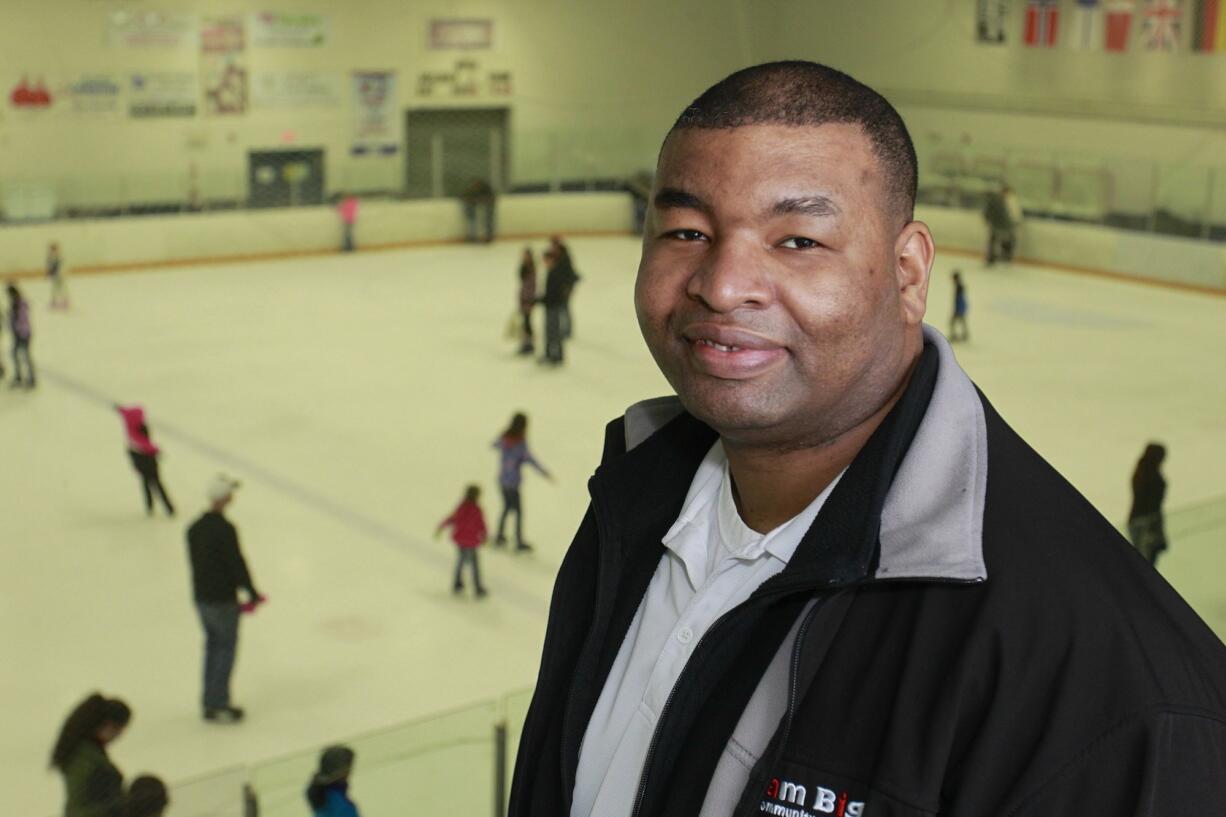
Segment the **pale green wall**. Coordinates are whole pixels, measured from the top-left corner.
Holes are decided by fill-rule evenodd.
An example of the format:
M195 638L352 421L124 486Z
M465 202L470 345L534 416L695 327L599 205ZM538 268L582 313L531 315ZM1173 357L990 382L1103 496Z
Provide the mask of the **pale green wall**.
M1132 213L1150 193L1149 163L1159 162L1165 182L1159 196L1178 208L1200 207L1205 196L1194 181L1208 166L1223 165L1221 186L1226 186L1226 55L1126 53L1025 48L1020 41L1025 2L1011 2L1010 42L1000 47L975 43L975 0L855 0L774 0L764 3L748 2L751 51L754 61L801 58L824 62L845 71L881 91L899 107L922 148L933 141L1073 156L1104 157L1104 164L1121 175L1119 194L1123 211ZM1073 3L1062 2L1062 23L1068 23Z
M419 105L510 105L512 181L543 180L554 171L552 156L560 156L562 174L617 175L650 165L663 132L682 106L713 79L740 65L747 54L740 27L727 24L735 9L732 0L666 3L632 0L588 4L553 0L511 0L476 2L429 0L146 0L125 3L105 0L3 0L0 4L0 79L5 97L21 75L45 76L53 89L89 72L110 73L124 80L133 71L196 70L199 60L196 47L182 50L115 48L105 44L107 15L116 10L189 10L209 14L249 13L261 10L327 13L331 24L329 45L316 49L248 49L248 70L303 69L333 72L342 86L341 105L330 110L254 111L239 117L133 120L121 114L79 114L62 105L45 112L15 110L5 102L0 118L0 180L58 178L70 185L114 186L120 176L142 185L183 186L191 162L205 174L242 172L248 148L279 148L283 132L293 130L298 145L328 147L329 187L338 189L365 168L400 178L402 158L350 160L349 72L355 69L397 69L401 109ZM447 71L456 60L471 55L483 70L507 70L513 74L513 97L475 97L461 102L415 96L419 71ZM426 46L428 19L485 16L496 22L492 51L430 51Z

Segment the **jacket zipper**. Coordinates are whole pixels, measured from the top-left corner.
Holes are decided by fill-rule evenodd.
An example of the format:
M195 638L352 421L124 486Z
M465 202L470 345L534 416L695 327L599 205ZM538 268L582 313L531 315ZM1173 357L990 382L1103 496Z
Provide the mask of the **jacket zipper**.
M780 746L785 746L789 738L797 703L797 688L799 677L799 668L801 655L807 632L827 598L826 596L817 596L811 610L807 613L798 630L793 646L791 660L789 680L789 698Z

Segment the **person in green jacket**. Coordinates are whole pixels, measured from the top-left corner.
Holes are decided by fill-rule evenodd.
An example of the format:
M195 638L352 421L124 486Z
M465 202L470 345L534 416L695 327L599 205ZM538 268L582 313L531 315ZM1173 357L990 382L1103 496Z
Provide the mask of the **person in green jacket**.
M123 775L106 755L106 747L123 733L131 718L131 710L123 700L106 698L95 692L75 707L63 724L51 756L51 766L63 774L66 790L65 817L119 817L124 806Z

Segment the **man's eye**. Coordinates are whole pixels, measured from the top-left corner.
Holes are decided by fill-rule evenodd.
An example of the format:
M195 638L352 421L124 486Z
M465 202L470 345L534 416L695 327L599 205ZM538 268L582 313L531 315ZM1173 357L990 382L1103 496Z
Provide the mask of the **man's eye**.
M787 239L780 245L785 248L802 250L815 248L821 246L819 242L808 238L794 236Z
M698 241L704 239L705 235L697 230L687 229L669 231L666 236L678 239L684 241Z

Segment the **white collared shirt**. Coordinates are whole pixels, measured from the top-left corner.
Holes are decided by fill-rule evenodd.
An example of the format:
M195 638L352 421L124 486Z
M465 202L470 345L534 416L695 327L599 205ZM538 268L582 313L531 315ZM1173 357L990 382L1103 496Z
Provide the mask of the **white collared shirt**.
M586 728L579 759L570 817L629 817L634 804L643 765L659 717L683 667L705 633L720 616L746 600L761 584L784 568L842 474L799 514L768 533L760 534L744 524L735 505L726 456L721 442L715 442L697 470L678 519L662 540L666 549L626 635Z

